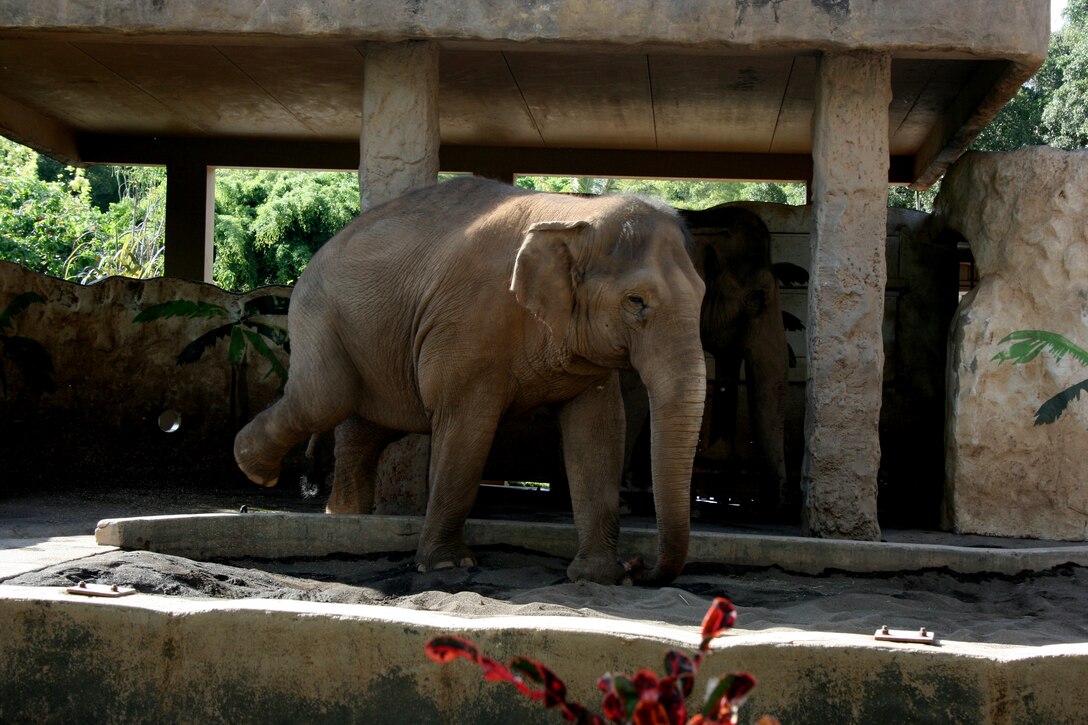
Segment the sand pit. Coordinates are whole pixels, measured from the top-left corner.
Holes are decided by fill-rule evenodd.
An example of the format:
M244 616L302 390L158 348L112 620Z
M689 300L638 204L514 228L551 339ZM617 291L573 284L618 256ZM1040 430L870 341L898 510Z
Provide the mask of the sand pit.
M942 640L1009 645L1047 645L1088 641L1088 599L1082 595L1088 582L1088 569L1071 565L1018 576L956 574L939 570L863 575L840 573L816 576L789 573L776 568L747 570L699 565L690 567L672 586L657 588L619 587L566 581L564 559L509 547L489 547L478 552L480 566L419 574L409 553L364 557L331 557L279 560L226 559L210 563L145 551L115 551L61 564L10 579L4 584L61 587L78 580L134 586L140 592L184 597L259 598L381 605L478 617L521 615L597 616L695 628L713 597L726 596L736 602L740 613L738 631L804 631L870 635L884 623L898 629L928 628Z

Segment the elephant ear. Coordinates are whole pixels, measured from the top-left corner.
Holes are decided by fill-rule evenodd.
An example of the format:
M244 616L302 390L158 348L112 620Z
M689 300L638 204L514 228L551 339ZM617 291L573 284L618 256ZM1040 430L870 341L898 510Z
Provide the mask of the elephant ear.
M510 289L515 295L517 301L548 327L557 342L561 343L566 337L571 318L574 299L573 259L569 244L590 225L585 221L549 221L535 223L528 230L516 258Z

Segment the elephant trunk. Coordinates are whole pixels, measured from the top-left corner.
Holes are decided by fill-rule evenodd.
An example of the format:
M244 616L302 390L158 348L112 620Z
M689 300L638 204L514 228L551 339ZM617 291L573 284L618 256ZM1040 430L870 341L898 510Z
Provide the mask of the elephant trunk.
M650 407L652 480L659 538L658 558L651 570L635 573L635 583L646 585L663 585L675 579L684 567L687 557L690 526L690 495L692 468L701 426L706 393L706 375L705 360L696 334L693 344L666 348L683 352L666 365L647 368L637 368L647 388Z

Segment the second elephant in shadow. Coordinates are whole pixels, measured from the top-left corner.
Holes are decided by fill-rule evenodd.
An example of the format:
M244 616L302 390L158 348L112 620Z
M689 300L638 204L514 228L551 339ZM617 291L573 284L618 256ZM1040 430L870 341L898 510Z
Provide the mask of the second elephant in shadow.
M679 210L695 241L695 265L707 285L701 312L701 337L704 350L714 356L716 379L708 402L709 422L704 431L704 458L720 460L734 457L739 376L743 364L748 387L749 416L758 454L764 464L765 482L760 491L760 506L772 510L780 510L788 492L783 440L788 374L792 353L786 339L786 324L800 330L800 321L788 314L784 317L780 302L779 277L788 285L807 282L807 272L793 264L771 264L771 234L762 219L752 210L735 205L722 205L704 210ZM627 477L630 482L635 449L647 416L648 406L645 390L634 375L623 379L624 399L627 415L626 447Z

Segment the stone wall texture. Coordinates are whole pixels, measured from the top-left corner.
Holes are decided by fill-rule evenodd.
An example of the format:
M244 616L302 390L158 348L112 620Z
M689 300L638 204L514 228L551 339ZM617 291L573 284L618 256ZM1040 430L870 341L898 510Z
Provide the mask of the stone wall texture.
M1082 347L1088 346L1088 151L1071 152L1039 147L1004 153L972 153L963 157L945 177L935 208L935 222L963 236L973 251L981 283L963 298L950 329L946 437L946 477L943 519L945 526L959 532L1072 540L1088 540L1088 401L1074 401L1054 424L1033 426L1033 414L1048 398L1088 377L1088 369L1069 356L1060 362L1048 351L1026 364L996 363L993 355L1009 347L998 343L1013 331L1038 329L1059 333Z
M169 279L137 280L117 277L88 287L33 273L15 264L0 261L0 313L19 295L31 291L44 299L11 317L11 325L0 333L30 338L43 346L52 360L54 391L48 393L29 384L8 354L0 355L7 387L0 399L0 454L4 463L4 485L44 485L71 477L108 480L146 477L150 483L185 477L212 485L241 475L233 463L232 442L235 429L277 397L280 382L267 361L250 354L234 387L235 409L231 408L232 386L227 339L221 339L195 363L179 366L176 357L189 342L227 321L222 318L173 318L137 323L132 320L150 305L180 299L209 303L237 312L249 298L267 294L290 296L290 288L264 288L243 296L232 294L212 285ZM168 408L181 414L181 425L175 433L164 433L158 426L159 415ZM285 325L285 317L267 321ZM286 367L288 358L280 352L279 358Z

